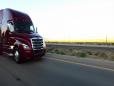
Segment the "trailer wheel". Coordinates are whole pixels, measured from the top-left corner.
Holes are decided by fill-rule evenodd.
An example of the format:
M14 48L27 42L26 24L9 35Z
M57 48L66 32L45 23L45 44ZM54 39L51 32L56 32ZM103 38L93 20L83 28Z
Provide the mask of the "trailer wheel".
M21 63L22 61L21 60L20 53L18 48L15 48L14 51L13 55L14 57L14 61L15 59L16 63Z

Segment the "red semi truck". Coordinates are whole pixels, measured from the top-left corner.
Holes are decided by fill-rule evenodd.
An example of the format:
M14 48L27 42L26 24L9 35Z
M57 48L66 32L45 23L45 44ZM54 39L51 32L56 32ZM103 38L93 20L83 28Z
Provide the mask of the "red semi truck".
M0 54L6 54L10 56L13 56L14 60L18 63L19 63L26 59L41 58L44 54L45 56L46 50L46 46L44 41L42 37L38 34L36 29L35 29L30 17L25 13L20 12L12 9L6 8L8 9L4 9L0 10Z

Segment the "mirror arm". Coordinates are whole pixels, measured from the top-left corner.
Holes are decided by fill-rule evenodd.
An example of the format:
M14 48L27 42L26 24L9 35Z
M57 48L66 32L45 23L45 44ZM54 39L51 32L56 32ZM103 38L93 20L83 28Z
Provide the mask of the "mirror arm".
M37 30L37 26L36 29L36 33L38 33Z

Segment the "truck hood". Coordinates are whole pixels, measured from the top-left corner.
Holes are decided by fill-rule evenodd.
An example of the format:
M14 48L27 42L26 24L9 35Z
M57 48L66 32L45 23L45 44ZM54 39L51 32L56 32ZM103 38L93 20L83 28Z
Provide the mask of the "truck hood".
M32 38L43 38L37 33L15 33L16 37L27 40L29 41L31 37Z
M32 34L23 34L29 37L30 38L35 38L33 37L42 38L39 34L35 33L30 33Z

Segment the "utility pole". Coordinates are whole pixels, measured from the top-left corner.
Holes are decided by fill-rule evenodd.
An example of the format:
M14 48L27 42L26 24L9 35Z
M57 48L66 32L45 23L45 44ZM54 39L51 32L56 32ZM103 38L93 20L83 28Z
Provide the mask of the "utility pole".
M106 34L106 45L108 41L107 36Z

